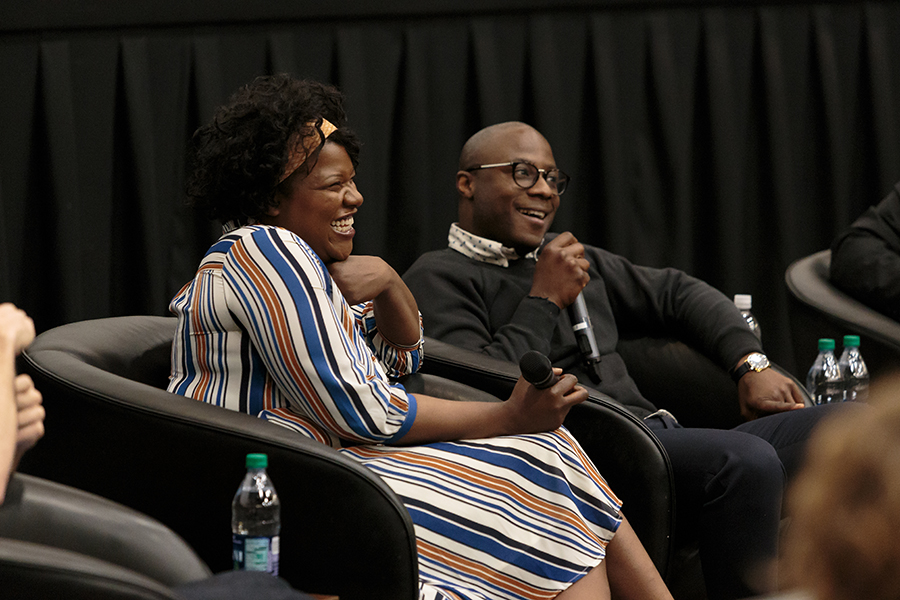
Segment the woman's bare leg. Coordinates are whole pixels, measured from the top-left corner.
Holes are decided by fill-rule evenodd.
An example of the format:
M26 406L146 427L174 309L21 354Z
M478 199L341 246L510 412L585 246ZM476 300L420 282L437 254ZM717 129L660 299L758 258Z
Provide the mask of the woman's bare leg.
M608 600L611 598L606 569L606 559L578 581L556 597L556 600Z
M639 539L623 514L623 520L608 547L605 562L607 566L608 580L612 598L619 600L672 600L672 596Z
M612 598L619 600L674 600L649 556L624 515L623 519L613 539L608 546L605 560L593 569L581 579L557 596L557 600L606 600Z

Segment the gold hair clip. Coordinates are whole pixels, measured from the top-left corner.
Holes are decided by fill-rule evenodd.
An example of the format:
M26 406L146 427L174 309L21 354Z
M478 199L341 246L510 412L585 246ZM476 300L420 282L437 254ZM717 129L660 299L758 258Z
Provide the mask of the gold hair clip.
M323 140L328 138L333 132L337 130L337 127L327 120L323 118L321 128L321 137L318 131L315 131L311 134L301 139L297 133L292 136L291 149L283 174L279 180L279 184L285 180L305 162L308 158L316 149ZM311 121L306 124L315 127L315 122Z

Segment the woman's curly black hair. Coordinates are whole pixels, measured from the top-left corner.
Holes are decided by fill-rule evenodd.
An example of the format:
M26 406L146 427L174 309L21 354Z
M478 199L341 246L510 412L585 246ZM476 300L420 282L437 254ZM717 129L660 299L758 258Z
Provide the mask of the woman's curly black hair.
M314 134L322 136L320 128L324 117L338 128L327 138L345 148L355 168L358 163L360 143L355 134L347 128L342 93L336 87L309 80L299 80L285 74L259 77L236 92L227 103L217 110L211 122L197 130L188 144L186 156L186 191L189 204L206 212L209 217L220 221L258 219L277 203L275 192L283 173L296 133L301 139ZM320 148L321 143L297 174L308 172Z

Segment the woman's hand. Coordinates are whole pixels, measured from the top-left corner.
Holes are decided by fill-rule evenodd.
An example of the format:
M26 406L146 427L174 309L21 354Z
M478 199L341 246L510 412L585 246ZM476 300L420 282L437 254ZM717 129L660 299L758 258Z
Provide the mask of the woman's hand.
M44 409L41 405L41 394L36 390L30 377L26 375L15 375L15 357L33 340L35 333L33 322L23 311L8 303L2 303L0 307L0 505L4 500L9 475L15 468L23 453L34 445L43 434Z
M328 267L330 274L350 305L372 300L374 305L374 314L379 331L384 338L397 346L412 347L419 343L420 335L419 313L414 297L396 271L381 258L373 256L357 256L351 255L347 260L329 263Z
M351 255L347 260L328 263L328 269L333 279L338 286L348 303L352 305L375 299L387 289L398 284L396 280L402 281L397 273L379 256Z
M552 430L561 426L571 407L585 401L588 396L587 390L577 384L577 378L571 374L562 375L562 370L554 367L554 372L560 379L550 388L540 390L520 377L509 399L505 404L512 433L532 433Z

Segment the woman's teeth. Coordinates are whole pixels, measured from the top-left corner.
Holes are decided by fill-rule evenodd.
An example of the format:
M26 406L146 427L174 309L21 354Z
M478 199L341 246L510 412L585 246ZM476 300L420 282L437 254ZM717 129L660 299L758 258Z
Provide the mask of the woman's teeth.
M352 229L354 223L354 219L351 215L350 216L335 220L331 222L331 227L336 231L341 233L345 233Z

